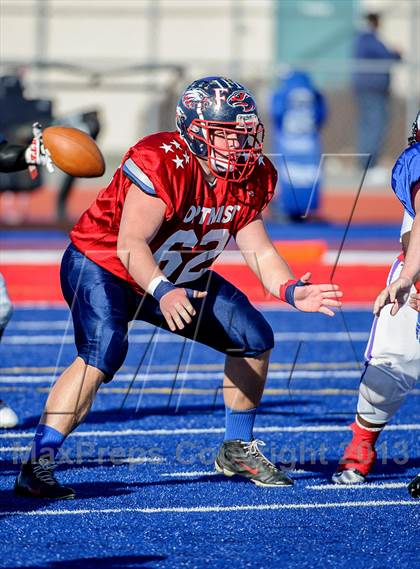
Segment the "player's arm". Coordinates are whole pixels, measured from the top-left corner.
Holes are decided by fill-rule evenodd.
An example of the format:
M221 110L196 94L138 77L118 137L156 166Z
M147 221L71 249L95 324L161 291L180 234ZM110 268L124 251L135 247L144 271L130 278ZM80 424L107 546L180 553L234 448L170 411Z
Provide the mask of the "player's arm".
M262 218L259 216L253 221L237 232L236 239L237 244L247 264L265 287L272 295L291 304L300 310L310 312L321 312L330 316L335 316L330 307L338 307L342 304L338 299L342 294L337 285L329 284L307 284L312 274L307 272L297 281L286 262L277 251L266 231Z
M6 141L0 142L0 172L7 173L26 169L28 165L25 159L25 155L26 147L21 145L16 145L10 144Z
M395 315L398 311L407 301L410 290L414 283L417 275L420 271L420 181L416 186L417 190L414 197L413 207L416 214L412 226L408 245L405 256L404 265L399 277L379 294L374 305L374 312L377 316L386 304L393 304L390 314Z
M184 328L185 323L190 323L195 311L189 299L193 296L198 298L203 297L207 293L176 287L170 283L158 266L150 249L149 244L161 226L165 215L166 205L160 198L148 195L133 184L128 191L124 204L118 237L117 252L119 258L130 274L140 287L154 296L159 302L162 313L171 331Z
M408 303L412 308L418 312L420 312L420 273L418 273L416 277L416 286L418 290L416 293L411 294ZM410 230L403 233L401 237L401 240L404 253L406 255L408 248L410 240L411 229L412 225L412 220L410 226Z
M42 135L42 130L39 124L35 123L33 126L33 139L29 146L11 144L4 140L0 144L0 172L7 173L24 170L29 167L33 167L39 165L46 166L49 172L53 172L54 170L51 159L43 144Z
M406 278L414 282L416 276L420 269L420 182L416 184L417 190L414 199L414 210L416 214L410 234L409 242L405 256L404 265L399 278Z

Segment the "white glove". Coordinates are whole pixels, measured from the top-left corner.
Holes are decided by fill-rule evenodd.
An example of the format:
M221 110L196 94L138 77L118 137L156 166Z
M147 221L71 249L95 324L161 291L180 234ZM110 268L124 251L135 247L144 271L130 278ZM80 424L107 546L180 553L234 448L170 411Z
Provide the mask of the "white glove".
M25 160L29 166L45 166L50 174L54 172L54 168L49 151L44 146L42 135L42 129L40 123L34 123L32 127L33 131L33 139L31 143L25 151Z

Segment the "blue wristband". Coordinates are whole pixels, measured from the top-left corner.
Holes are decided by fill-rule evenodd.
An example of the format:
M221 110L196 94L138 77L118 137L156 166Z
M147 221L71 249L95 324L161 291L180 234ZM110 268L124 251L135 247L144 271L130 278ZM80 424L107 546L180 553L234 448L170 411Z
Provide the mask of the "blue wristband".
M295 302L294 295L295 289L296 287L305 286L309 285L311 283L306 283L300 280L296 281L298 282L288 285L285 289L284 295L285 297L285 301L294 307L296 307Z
M153 297L159 302L164 295L173 290L177 288L175 285L168 281L161 281L157 286L154 291L153 293Z

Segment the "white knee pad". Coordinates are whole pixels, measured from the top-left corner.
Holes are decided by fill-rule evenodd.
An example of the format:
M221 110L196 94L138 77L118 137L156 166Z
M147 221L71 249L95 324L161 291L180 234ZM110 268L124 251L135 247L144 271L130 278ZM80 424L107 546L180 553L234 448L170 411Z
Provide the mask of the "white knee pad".
M0 332L5 328L7 324L11 317L13 310L11 302L8 296L4 279L0 273Z
M395 366L383 364L379 365L368 364L362 378L359 388L359 395L357 407L358 414L364 419L370 423L381 424L389 422L402 405L407 395L414 387L416 383L417 377L408 373L405 373L401 366Z

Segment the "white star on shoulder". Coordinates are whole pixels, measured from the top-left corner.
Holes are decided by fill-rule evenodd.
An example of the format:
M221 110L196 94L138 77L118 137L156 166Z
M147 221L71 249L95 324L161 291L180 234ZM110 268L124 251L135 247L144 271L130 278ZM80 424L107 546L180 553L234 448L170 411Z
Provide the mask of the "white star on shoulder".
M172 143L170 144L173 144L175 148L180 149L181 147L181 145L175 140L174 140L170 142Z
M258 163L259 165L263 165L265 164L264 161L264 156L262 155L261 154L258 158Z
M162 146L159 147L164 150L166 154L167 153L170 152L174 152L174 150L172 149L170 144L168 145L164 143L163 142Z
M186 164L189 164L190 158L190 157L187 152L183 152L185 153L183 154Z
M183 164L183 160L178 156L176 156L176 158L171 160L176 164L176 169L178 169L180 167L184 168Z

